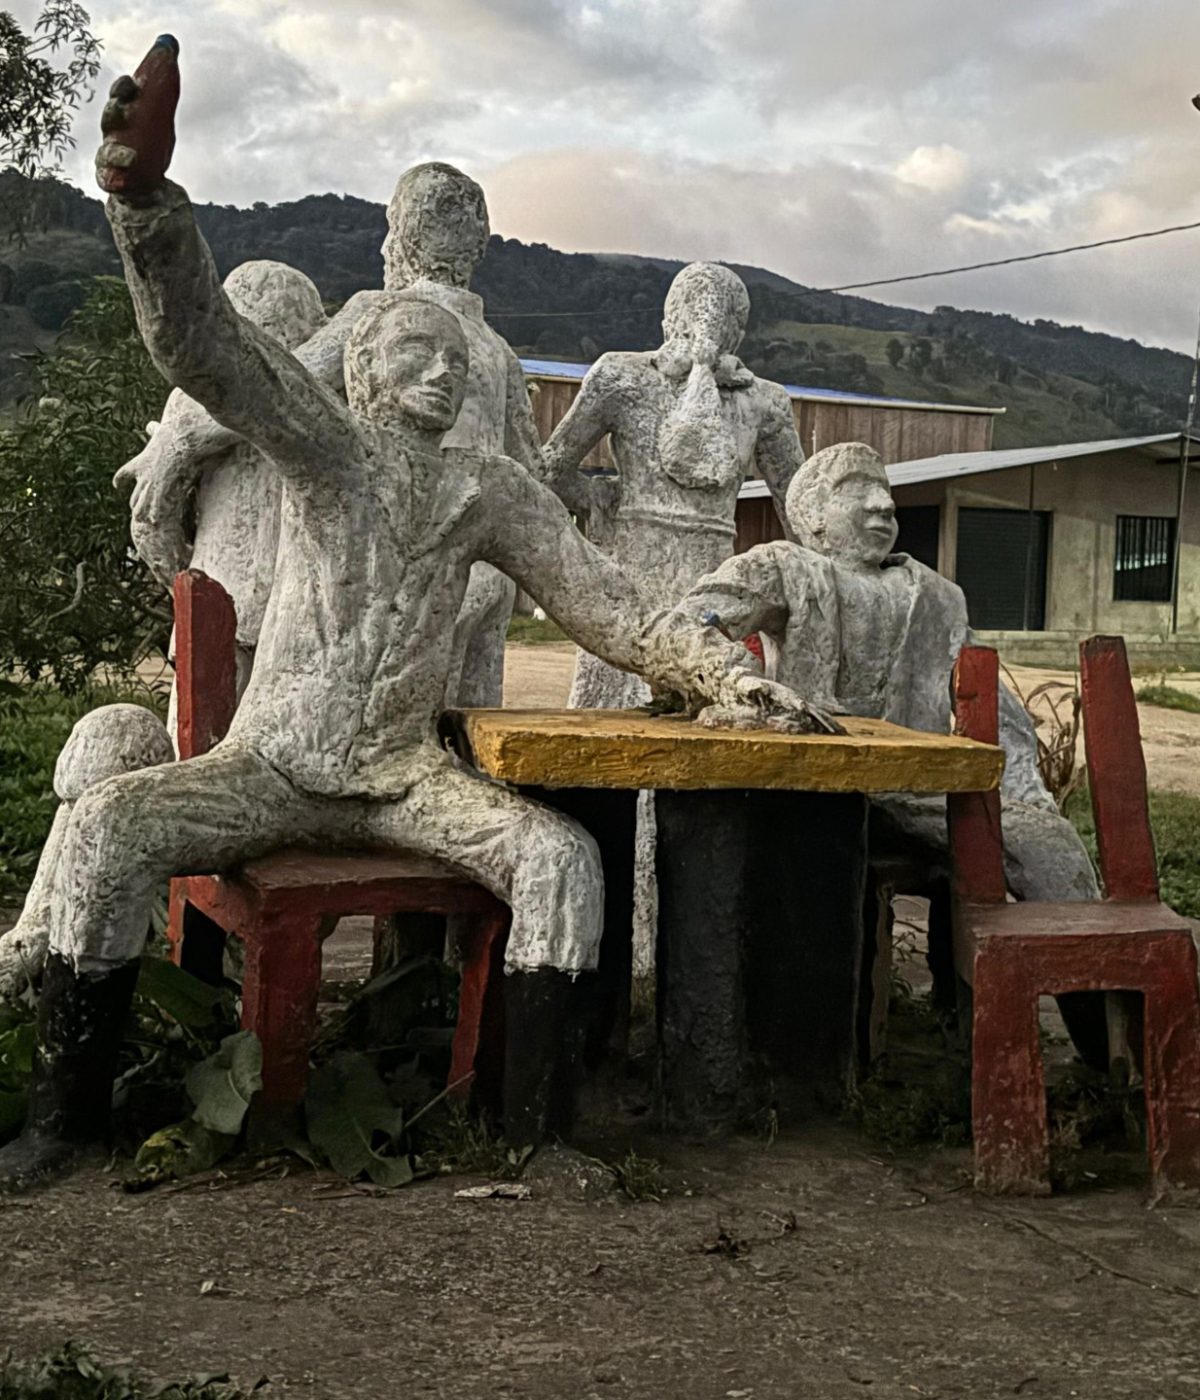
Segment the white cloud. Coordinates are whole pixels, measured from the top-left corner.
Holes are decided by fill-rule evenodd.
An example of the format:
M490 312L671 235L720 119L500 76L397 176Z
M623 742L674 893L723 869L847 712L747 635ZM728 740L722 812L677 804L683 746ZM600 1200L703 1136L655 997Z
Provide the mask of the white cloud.
M94 29L106 44L105 85L167 26L181 39L184 94L174 172L197 198L239 204L333 190L383 200L407 163L436 156L458 163L485 182L497 231L568 248L720 257L767 266L816 286L855 281L1108 237L1200 217L1195 167L1200 121L1188 100L1200 84L1200 7L1192 0L1013 0L988 6L953 0L840 0L514 0L174 0L93 0ZM1200 236L1187 235L877 293L923 307L942 302L1065 319L1191 348ZM88 189L97 104L83 114L73 176ZM27 21L37 0L3 0Z
M900 180L937 193L955 190L965 182L970 168L970 160L965 152L949 144L934 146L919 146L896 167L896 174Z

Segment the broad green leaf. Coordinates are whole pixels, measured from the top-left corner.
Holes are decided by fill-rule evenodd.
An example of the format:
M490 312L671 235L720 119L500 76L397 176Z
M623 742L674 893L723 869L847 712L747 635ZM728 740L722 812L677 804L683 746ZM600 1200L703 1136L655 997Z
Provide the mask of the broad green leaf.
M353 1052L341 1052L311 1074L305 1104L309 1139L338 1173L351 1181L365 1173L378 1185L390 1187L405 1185L414 1178L410 1156L387 1155L403 1129L402 1113L391 1103L386 1088L367 1057Z
M31 1074L36 1040L36 1031L32 1022L26 1022L0 1034L0 1087L15 1088L21 1087Z
M212 1131L193 1118L160 1130L149 1137L138 1150L135 1159L136 1176L144 1183L157 1183L208 1170L226 1154L235 1141L235 1136Z
M23 1126L27 1111L27 1093L23 1091L0 1091L0 1142L16 1133Z
M141 961L137 991L174 1019L188 1029L200 1029L212 1025L221 1004L227 997L226 989L208 984L164 958L145 955Z
M194 1119L214 1132L235 1135L239 1132L252 1097L262 1086L262 1048L257 1036L251 1031L241 1031L224 1039L218 1051L188 1072L185 1083L187 1091L195 1106Z

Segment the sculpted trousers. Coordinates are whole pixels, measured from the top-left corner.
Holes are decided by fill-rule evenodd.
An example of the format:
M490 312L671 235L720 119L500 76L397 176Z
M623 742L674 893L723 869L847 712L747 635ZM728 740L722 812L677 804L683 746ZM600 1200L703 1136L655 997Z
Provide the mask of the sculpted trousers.
M51 898L51 947L82 973L102 973L141 954L154 891L172 875L217 873L286 845L401 849L450 861L510 905L514 913L506 961L510 970L549 968L575 973L596 967L602 925L603 881L596 843L575 821L479 776L451 756L430 747L414 750L412 766L401 776L395 801L325 797L303 792L251 750L223 744L204 757L115 776L83 794L69 817Z

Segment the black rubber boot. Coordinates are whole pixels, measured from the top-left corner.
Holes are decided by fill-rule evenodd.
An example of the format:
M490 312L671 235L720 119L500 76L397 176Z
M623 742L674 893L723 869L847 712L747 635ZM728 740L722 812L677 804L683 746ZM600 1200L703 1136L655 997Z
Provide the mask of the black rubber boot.
M504 1137L516 1148L540 1146L548 1132L564 1133L570 1126L574 1113L578 1075L584 1040L584 1012L588 983L595 974L572 975L549 968L514 972L505 977Z
M140 960L135 959L104 975L77 975L67 961L52 953L46 961L38 1010L37 1044L33 1064L26 1124L20 1138L0 1150L0 1192L20 1191L68 1172L85 1148L108 1144L111 1136L111 1105L117 1058L138 975Z

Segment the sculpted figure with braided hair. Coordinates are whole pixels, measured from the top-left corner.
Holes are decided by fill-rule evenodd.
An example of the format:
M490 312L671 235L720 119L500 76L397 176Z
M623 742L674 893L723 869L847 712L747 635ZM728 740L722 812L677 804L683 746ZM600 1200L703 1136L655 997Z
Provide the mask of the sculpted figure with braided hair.
M171 875L218 872L286 845L397 848L448 860L510 904L513 918L507 947L505 1128L514 1142L537 1143L577 1041L580 982L596 967L602 919L602 876L593 839L573 821L483 777L444 750L436 733L452 661L443 642L480 559L518 580L578 642L620 667L644 674L697 709L710 704L812 723L803 699L763 678L744 649L687 616L649 605L621 570L583 538L554 494L509 457L442 445L463 407L469 380L469 342L456 316L433 300L383 297L353 326L343 357L348 406L275 340L237 312L219 282L185 192L141 158L166 144L140 104L140 84L122 77L105 111L97 165L143 338L162 375L268 458L281 483L280 547L250 679L227 737L202 757L108 776L82 793L66 821L49 897L49 949L41 988L29 1115L23 1135L0 1151L0 1191L67 1170L80 1151L106 1137L115 1062L156 888Z
M663 317L663 345L653 352L609 352L589 370L578 395L544 449L548 478L571 509L588 513L589 536L659 600L676 602L701 575L715 567L733 551L736 498L744 477L755 473L767 480L781 518L788 484L803 458L788 395L781 386L757 378L734 356L746 328L750 304L745 285L731 269L715 263L694 263L678 273L667 294ZM619 708L645 704L649 692L640 680L581 652L577 660L570 705L581 708ZM615 480L581 475L581 462L607 435L617 470Z

